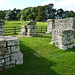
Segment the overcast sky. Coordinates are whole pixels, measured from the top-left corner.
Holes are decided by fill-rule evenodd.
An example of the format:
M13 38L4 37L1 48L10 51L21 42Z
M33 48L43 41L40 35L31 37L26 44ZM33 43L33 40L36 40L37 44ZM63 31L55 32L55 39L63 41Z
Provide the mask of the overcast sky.
M54 4L54 8L58 9L61 8L65 10L71 10L75 11L75 0L0 0L0 10L7 10L11 9L11 10L15 8L20 9L22 9L28 7L32 7L42 5L42 6L47 4L52 3Z

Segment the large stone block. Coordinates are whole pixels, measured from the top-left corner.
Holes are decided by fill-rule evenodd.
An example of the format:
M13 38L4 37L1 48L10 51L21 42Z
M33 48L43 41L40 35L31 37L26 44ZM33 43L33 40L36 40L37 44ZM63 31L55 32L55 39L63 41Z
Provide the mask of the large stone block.
M71 30L63 30L57 29L53 29L52 34L52 39L50 44L53 44L53 42L55 46L61 49L67 50L69 48L73 48L74 45L75 47L74 40L74 30L73 29Z

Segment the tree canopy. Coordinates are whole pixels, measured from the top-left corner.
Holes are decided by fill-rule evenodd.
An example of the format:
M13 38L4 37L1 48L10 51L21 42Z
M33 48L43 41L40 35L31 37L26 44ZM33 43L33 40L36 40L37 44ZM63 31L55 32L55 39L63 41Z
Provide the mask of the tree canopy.
M75 12L73 10L69 11L64 11L61 7L60 9L56 9L54 8L54 4L47 4L49 5L42 6L32 7L28 7L21 10L19 9L14 8L13 10L8 10L0 11L0 19L11 20L31 20L42 21L46 21L48 19L58 19L70 17L75 17Z

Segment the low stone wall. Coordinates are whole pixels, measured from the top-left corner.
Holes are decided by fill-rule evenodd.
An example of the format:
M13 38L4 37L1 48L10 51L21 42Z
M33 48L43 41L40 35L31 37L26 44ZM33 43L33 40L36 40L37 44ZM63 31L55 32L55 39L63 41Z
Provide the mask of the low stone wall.
M72 29L73 30L68 30L64 29L66 30L57 29L53 29L52 32L52 39L50 44L53 44L57 47L61 49L66 50L69 48L73 48L74 45L75 47L74 40L74 30Z
M23 55L20 51L19 44L19 39L16 38L12 36L0 36L0 70L1 72L3 68L7 69L11 68L16 65L21 64L23 64Z
M2 20L0 20L0 36L4 36L4 21Z

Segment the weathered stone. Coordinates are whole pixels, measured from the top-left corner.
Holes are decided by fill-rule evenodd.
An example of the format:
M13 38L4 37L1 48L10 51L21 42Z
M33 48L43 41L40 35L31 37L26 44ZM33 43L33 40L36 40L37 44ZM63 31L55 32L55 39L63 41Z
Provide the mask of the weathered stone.
M1 59L0 62L0 67L3 67L4 65L4 59Z
M11 46L11 50L12 54L14 52L16 52L20 51L20 50L19 46L13 46L12 48Z
M57 29L53 29L52 34L52 39L50 44L53 44L57 47L61 49L67 50L69 48L73 48L74 44L75 46L74 41L74 30L73 29L71 30L65 30L67 29L63 30Z
M50 19L46 20L48 21L47 33L52 33L52 30L55 29L74 29L74 33L75 33L75 18L67 18L63 19ZM74 34L74 35L75 35L75 34Z
M37 33L37 28L35 24L37 23L34 21L27 21L27 25L22 25L21 28L21 32L19 32L19 36L35 36Z
M7 48L0 48L0 55L5 55L6 53Z
M2 20L0 20L0 36L4 36L4 21Z
M2 38L0 38L0 47L6 47L6 41Z
M5 69L8 69L13 67L14 65L19 64L23 64L23 55L20 51L19 44L19 39L16 38L12 36L0 36L0 67L5 67Z

